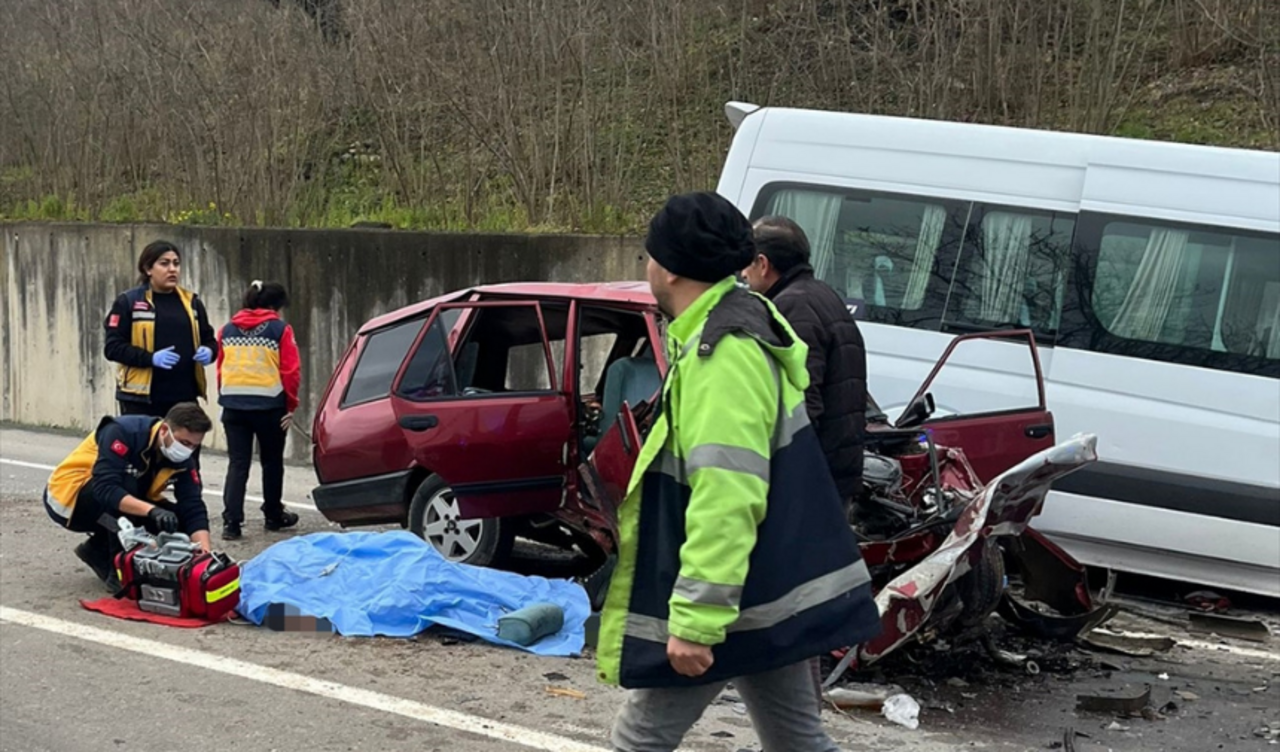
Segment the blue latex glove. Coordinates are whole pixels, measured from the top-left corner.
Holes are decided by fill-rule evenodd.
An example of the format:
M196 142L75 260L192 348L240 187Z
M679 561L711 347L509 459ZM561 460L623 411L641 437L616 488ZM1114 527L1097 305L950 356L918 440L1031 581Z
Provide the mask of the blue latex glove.
M206 365L212 361L212 352L209 347L201 346L195 351L194 357L194 361L202 365Z
M180 360L180 355L174 352L174 347L171 346L162 350L153 353L152 358L153 366L165 370L171 370Z

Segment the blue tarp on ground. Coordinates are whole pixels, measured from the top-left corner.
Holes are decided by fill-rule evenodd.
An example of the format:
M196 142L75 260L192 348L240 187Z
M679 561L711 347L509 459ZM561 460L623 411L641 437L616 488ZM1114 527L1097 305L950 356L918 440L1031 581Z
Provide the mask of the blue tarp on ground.
M569 656L583 649L589 605L585 591L574 582L528 576L448 562L435 549L409 531L318 533L293 538L273 545L242 566L240 615L261 626L272 603L292 607L302 614L327 618L340 635L410 637L435 624L472 634L491 642L550 656ZM565 610L563 629L527 648L497 638L497 619L508 613L539 602L555 603Z

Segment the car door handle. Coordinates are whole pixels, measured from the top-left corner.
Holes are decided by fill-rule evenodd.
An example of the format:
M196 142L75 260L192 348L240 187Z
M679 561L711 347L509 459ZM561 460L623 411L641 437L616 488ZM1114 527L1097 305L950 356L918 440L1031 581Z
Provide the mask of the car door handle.
M438 425L438 418L433 415L410 415L399 418L399 425L406 430L417 432L425 431L434 428Z
M1055 427L1051 424L1038 424L1025 427L1024 432L1027 437L1033 439L1042 439L1051 436Z

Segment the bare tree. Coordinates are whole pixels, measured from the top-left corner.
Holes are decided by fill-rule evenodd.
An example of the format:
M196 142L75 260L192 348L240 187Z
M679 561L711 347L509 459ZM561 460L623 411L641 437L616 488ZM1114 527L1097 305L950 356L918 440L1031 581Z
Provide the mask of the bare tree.
M634 230L668 192L714 186L731 131L719 112L729 98L782 105L1100 132L1158 112L1161 93L1198 85L1196 97L1231 99L1241 114L1240 132L1276 134L1280 126L1280 2L1257 0L690 0L225 0L207 4L170 0L5 0L0 12L0 214L324 225L376 216L400 225L502 229L547 228ZM1213 88L1196 83L1205 71L1214 72Z

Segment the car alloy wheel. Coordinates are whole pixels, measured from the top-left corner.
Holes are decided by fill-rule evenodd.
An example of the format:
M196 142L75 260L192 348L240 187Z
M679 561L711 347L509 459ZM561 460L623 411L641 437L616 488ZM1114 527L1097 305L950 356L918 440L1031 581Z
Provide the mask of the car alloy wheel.
M514 525L510 520L498 518L464 519L458 502L448 484L438 475L433 474L424 479L414 492L408 513L407 525L410 531L427 542L448 561L478 566L501 566L510 554L514 540Z
M458 504L451 491L446 488L438 491L433 495L427 505L422 536L448 560L458 562L466 561L473 556L480 545L483 532L483 520L462 520Z

